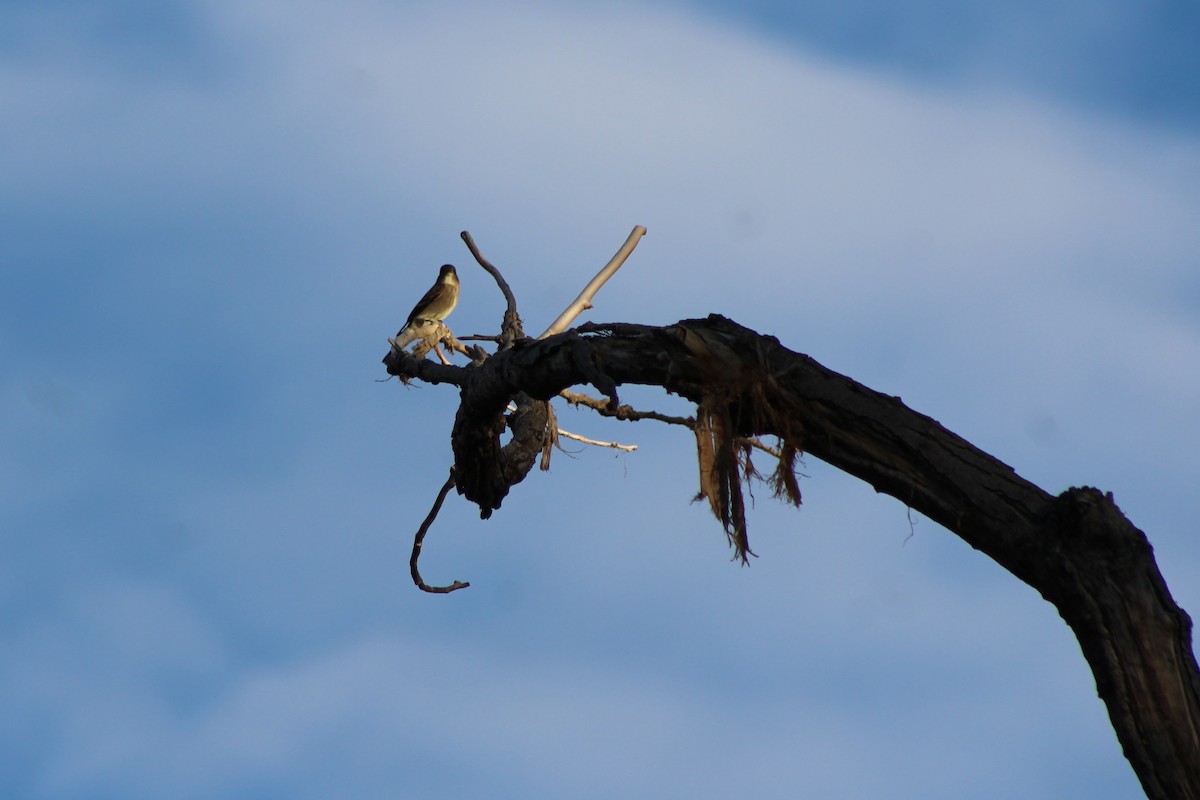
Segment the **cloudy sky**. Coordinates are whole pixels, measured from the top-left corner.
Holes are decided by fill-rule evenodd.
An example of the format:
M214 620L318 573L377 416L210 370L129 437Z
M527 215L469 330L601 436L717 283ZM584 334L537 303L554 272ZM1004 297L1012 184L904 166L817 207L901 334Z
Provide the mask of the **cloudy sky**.
M406 575L411 536L445 478L456 395L447 388L380 383L386 342L444 261L459 264L464 298L450 323L458 334L495 332L503 301L457 238L466 228L514 285L528 329L542 330L639 223L650 232L586 319L661 324L718 311L934 417L1051 492L1082 484L1104 488L1149 536L1177 601L1200 613L1200 497L1194 453L1200 434L1200 21L1195 5L1114 0L973 6L934 0L828 3L711 0L607 3L167 2L8 2L0 34L0 781L17 798L661 798L1031 798L1140 796L1072 634L1041 597L939 527L813 458L805 461L801 510L780 507L762 490L748 521L757 560L733 565L720 527L690 500L698 486L689 434L644 423L620 426L563 410L564 428L640 446L632 455L576 447L521 484L489 522L453 496L427 541L423 567L429 581L471 580L472 588L446 597L418 593ZM637 405L687 413L677 399L630 389Z

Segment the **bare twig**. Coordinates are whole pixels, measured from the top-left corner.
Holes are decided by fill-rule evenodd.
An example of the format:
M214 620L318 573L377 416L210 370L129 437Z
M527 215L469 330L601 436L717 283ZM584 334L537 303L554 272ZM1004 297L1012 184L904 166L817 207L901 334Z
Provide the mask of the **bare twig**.
M423 591L431 593L448 593L470 586L469 582L454 581L450 586L430 586L424 582L419 572L418 563L424 538L440 510L445 498L449 491L455 484L455 478L452 469L449 476L441 489L433 506L415 536L410 562L410 570L412 578L416 586Z
M543 471L548 469L549 455L550 446L558 446L557 437L561 436L584 444L621 450L627 452L638 450L638 445L629 445L592 439L581 435L570 432L558 426L556 416L551 405L550 412L551 416L549 426L552 436L547 439L546 448L543 454L542 467ZM511 412L516 410L516 406L510 402L506 409ZM595 402L604 403L604 401L595 400Z
M775 458L779 458L782 452L781 448L768 445L756 437L752 438L748 437L737 437L736 441L740 444L749 446L757 449Z
M592 308L591 300L598 291L622 265L647 231L644 226L636 225L626 241L604 268L589 283L577 298L538 338L543 339L566 330L577 317L585 310Z
M696 423L693 418L672 416L653 411L638 411L627 405L621 405L611 411L606 400L563 389L558 395L574 406L585 406L598 412L603 416L608 416L627 421L635 421L643 419L649 419L666 423L680 425L691 428ZM756 437L737 437L737 442L759 450L776 458L780 457L781 449L765 443ZM630 451L637 449L637 445L625 445L590 440L570 433L560 428L560 435L590 444L615 448Z
M506 303L506 309L502 324L502 332L499 338L500 350L511 346L512 342L525 336L519 316L515 297L511 289L497 268L493 265L482 255L469 232L464 230L459 234L480 266L492 276L505 297Z
M615 442L607 442L588 438L581 435L575 434L559 427L557 430L558 435L584 444L621 450L627 452L631 452L638 449L638 445L626 445Z
M644 419L650 419L670 424L681 425L690 428L694 427L695 422L694 418L673 416L654 411L638 411L627 405L620 405L613 409L609 409L609 401L568 390L561 390L558 395L574 406L585 406L597 411L603 416L607 416L622 420L633 421Z

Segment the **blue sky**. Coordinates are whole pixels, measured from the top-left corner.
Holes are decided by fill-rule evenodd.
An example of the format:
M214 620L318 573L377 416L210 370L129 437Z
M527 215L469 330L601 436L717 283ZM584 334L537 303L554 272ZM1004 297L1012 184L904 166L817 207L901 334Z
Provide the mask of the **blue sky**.
M495 331L504 303L456 236L466 228L514 285L528 329L542 330L639 223L650 232L586 318L659 324L719 311L932 416L1053 493L1083 483L1107 490L1152 540L1164 575L1184 609L1200 611L1194 447L1200 436L1200 64L1197 11L1180 3L1058 2L963 10L953 3L899 2L883 15L867 3L350 3L9 3L0 39L0 536L0 783L24 798L625 797L1139 797L1075 641L1049 604L939 527L812 458L805 462L801 510L780 507L761 490L749 524L757 557L747 569L731 564L721 528L690 500L698 483L688 434L643 423L621 426L565 409L564 428L640 446L629 456L591 448L555 456L551 473L530 475L489 522L452 497L426 544L427 580L470 579L472 588L444 598L419 594L406 576L411 536L446 474L455 393L445 388L378 383L386 342L444 262L458 263L464 290L451 324L458 334ZM629 388L637 405L687 413L677 399Z

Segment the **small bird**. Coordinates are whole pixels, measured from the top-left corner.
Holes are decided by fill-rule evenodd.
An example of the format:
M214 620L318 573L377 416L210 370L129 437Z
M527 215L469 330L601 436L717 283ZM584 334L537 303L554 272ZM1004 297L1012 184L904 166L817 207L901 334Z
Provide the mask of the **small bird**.
M406 329L415 324L444 320L454 309L458 301L460 284L454 266L448 264L441 267L438 278L433 286L418 302L409 315L404 326L397 335L398 338Z

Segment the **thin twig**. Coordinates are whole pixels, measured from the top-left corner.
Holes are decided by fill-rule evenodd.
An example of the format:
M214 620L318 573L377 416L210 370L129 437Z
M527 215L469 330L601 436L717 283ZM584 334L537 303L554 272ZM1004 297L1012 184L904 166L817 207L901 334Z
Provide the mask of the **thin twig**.
M517 309L516 299L510 287L497 268L493 265L482 255L469 232L464 230L460 236L479 265L493 277L504 296L506 301L506 311L503 317L502 330L499 340L501 349L506 349L511 346L512 342L525 336Z
M598 412L603 416L608 416L627 421L635 421L643 419L650 419L670 424L676 424L691 428L695 423L694 418L670 416L654 411L638 411L627 405L622 405L613 411L609 409L607 400L594 397L564 389L558 394L574 406L585 406ZM762 451L778 459L781 453L781 449L766 444L756 437L737 437L736 441ZM631 446L587 440L559 429L560 434L586 443L623 449L636 449L636 445Z
M410 562L410 570L412 578L416 586L423 591L431 593L448 593L470 586L469 582L454 581L450 586L430 586L423 581L419 572L418 563L424 538L440 510L446 496L455 483L453 470L451 470L449 477L441 489L433 506L415 536Z
M557 430L558 435L570 439L589 445L604 447L621 450L627 452L631 452L638 449L638 445L626 445L615 442L607 442L588 438L581 435L570 432L560 427Z
M746 445L758 449L772 457L779 458L782 452L781 448L768 445L756 437L736 437L735 441L741 445Z
M621 444L617 442L608 442L600 440L595 440L566 430L557 425L557 419L553 415L553 408L551 405L551 421L554 434L560 436L589 445L617 449L627 452L637 451L638 446ZM516 406L512 403L507 404L507 410L511 412L516 411ZM552 438L546 445L558 445ZM548 456L543 459L544 465L548 459ZM549 466L542 466L543 471ZM595 401L601 403L605 401Z
M558 394L573 405L578 406L582 405L597 411L602 415L628 421L635 421L643 419L650 419L670 424L681 425L692 429L695 424L695 419L688 417L671 416L654 411L638 411L627 405L620 405L614 409L609 409L609 401L564 389Z
M480 252L470 233L464 230L460 235L472 255L483 269L492 275L505 297L508 311L516 314L516 301L511 289L497 268L488 261Z
M619 270L647 230L644 226L636 225L625 242L609 262L589 283L577 298L538 338L543 339L566 330L575 319L585 310L592 308L591 300L608 279Z

